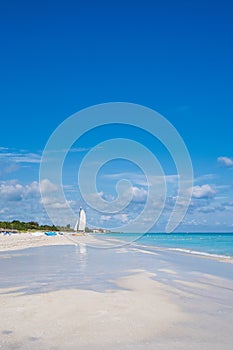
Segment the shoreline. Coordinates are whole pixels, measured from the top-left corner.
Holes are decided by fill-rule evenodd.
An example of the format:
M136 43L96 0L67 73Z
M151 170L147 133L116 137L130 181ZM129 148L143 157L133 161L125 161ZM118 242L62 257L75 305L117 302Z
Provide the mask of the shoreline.
M142 245L137 245L135 244L134 246L140 249L143 248L146 250L150 250L163 251L172 252L185 255L186 256L194 256L198 258L208 259L215 260L220 262L233 263L233 257L231 256L227 256L214 254L198 251L193 250L189 249L175 248L168 248L156 246Z
M58 234L55 236L50 237L42 234L38 236L33 234L33 232L25 232L23 233L15 233L8 236L0 235L0 253L2 252L20 250L45 246L70 245L76 245L83 244L91 247L106 248L113 248L115 249L127 247L134 247L139 249L143 249L149 251L166 251L185 255L186 256L193 256L204 259L216 260L217 261L229 263L233 264L233 257L229 256L214 254L200 251L196 251L191 249L154 246L137 243L135 241L131 242L124 241L117 238L113 238L106 235L104 240L102 237L104 236L92 235L83 235L71 236L64 234Z

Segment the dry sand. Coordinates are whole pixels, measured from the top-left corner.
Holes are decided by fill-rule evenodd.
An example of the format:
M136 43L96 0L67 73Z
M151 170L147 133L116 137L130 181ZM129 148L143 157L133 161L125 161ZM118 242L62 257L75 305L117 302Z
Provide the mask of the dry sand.
M67 245L78 243L85 243L89 244L94 243L98 240L91 236L74 236L69 239L65 236L61 235L53 236L45 236L47 235L36 236L31 233L19 233L21 234L4 235L0 235L0 251L6 251L19 250L34 247L46 246L57 245Z
M127 348L127 344L138 344L147 342L161 335L178 322L185 320L185 316L181 311L166 295L159 284L151 279L151 275L144 272L137 272L136 274L120 279L115 283L122 289L109 291L102 293L85 290L58 291L44 294L28 295L21 295L15 290L1 290L1 314L0 330L1 338L0 344L3 349L112 349L122 349Z

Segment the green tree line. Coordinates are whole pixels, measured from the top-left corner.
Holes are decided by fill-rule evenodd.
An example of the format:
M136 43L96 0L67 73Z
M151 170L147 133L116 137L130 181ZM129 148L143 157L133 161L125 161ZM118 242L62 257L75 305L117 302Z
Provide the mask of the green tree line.
M32 230L51 231L59 231L63 230L64 231L70 229L70 225L68 225L65 227L58 226L52 225L40 225L36 222L32 221L28 222L22 222L18 220L14 220L10 222L6 221L0 221L0 227L1 229L10 230L25 231Z

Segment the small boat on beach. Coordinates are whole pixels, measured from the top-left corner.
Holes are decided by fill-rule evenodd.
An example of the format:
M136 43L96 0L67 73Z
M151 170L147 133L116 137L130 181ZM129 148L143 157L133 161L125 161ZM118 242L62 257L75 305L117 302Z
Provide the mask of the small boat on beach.
M57 234L57 233L53 231L50 231L43 233L47 236L56 236Z
M79 217L76 224L74 228L74 231L79 232L83 232L83 233L85 232L86 224L86 214L84 210L85 209L80 208L79 215Z

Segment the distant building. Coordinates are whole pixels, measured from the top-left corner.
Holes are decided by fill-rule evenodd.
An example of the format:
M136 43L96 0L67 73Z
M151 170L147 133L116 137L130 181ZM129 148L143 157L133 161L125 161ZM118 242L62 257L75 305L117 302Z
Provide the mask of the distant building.
M105 229L99 228L96 228L92 229L92 232L95 233L109 233L112 231Z

